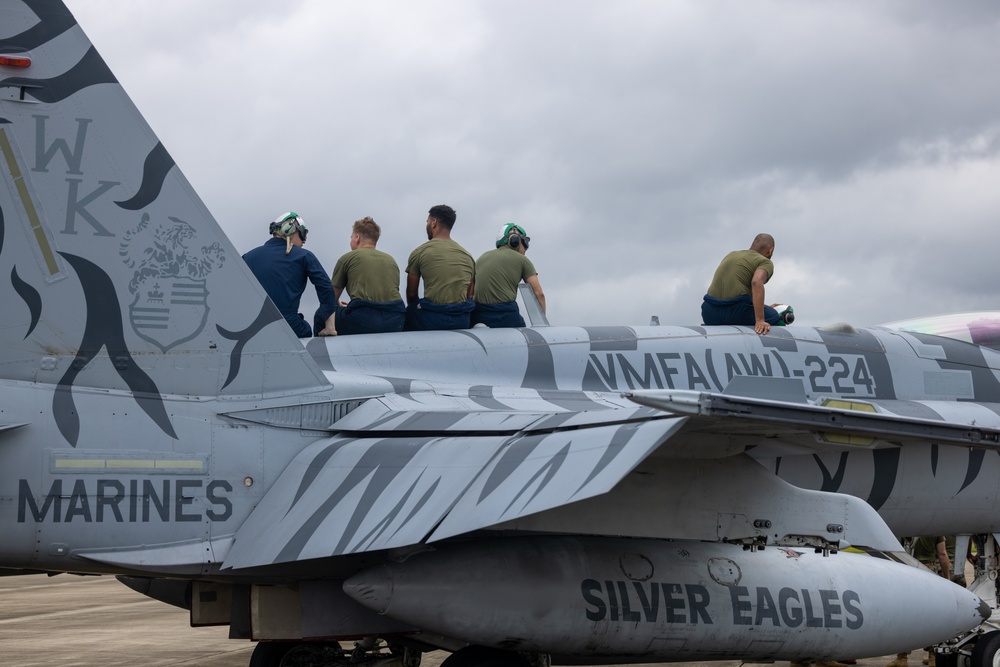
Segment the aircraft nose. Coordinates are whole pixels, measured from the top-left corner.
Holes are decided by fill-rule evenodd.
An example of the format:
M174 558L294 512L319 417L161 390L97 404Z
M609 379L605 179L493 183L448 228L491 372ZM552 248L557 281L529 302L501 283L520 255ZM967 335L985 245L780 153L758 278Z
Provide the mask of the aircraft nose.
M393 579L391 569L385 565L375 567L361 571L346 580L343 585L344 592L350 597L365 606L383 615L388 609L391 601L393 589Z

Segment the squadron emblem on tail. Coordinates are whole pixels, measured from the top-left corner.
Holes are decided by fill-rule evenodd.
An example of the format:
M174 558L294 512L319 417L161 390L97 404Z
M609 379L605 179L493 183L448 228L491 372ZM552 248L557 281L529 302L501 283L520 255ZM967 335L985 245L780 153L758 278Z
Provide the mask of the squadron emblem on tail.
M198 234L191 224L170 216L171 225L158 225L151 230L149 214L143 214L139 226L126 232L120 247L120 255L127 266L135 270L129 285L129 292L135 297L129 307L129 321L136 335L156 345L164 352L199 335L205 327L209 312L207 280L213 269L222 267L225 260L225 251L218 242L194 250L190 247Z

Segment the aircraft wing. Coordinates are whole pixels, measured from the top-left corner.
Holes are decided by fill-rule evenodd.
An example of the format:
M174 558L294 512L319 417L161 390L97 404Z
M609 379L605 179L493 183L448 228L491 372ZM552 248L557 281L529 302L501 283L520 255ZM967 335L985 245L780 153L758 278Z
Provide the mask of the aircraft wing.
M517 414L500 412L386 412L374 407L365 412L359 409L337 424L342 434L315 442L295 456L238 532L222 567L241 568L410 546L454 536L606 493L650 453L681 429L686 420L645 408L607 410L584 413Z
M943 401L892 401L828 399L818 403L768 399L719 393L684 390L648 390L622 394L638 404L693 418L690 427L738 429L741 434L756 433L779 436L785 432L809 432L821 442L865 446L874 444L876 439L894 442L916 441L1000 449L1000 406L971 402Z

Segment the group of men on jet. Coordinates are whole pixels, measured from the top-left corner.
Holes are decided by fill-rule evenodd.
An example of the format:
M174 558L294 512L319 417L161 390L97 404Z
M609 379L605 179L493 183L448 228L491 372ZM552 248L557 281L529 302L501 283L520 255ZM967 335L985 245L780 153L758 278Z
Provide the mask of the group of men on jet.
M349 252L339 258L329 278L317 258L303 247L308 231L300 215L287 212L270 224L271 240L244 255L245 261L297 335L303 337L418 330L464 329L480 324L493 328L526 326L516 303L517 287L522 280L531 287L544 313L545 299L534 266L525 255L531 241L522 226L506 223L496 238L496 248L483 254L478 260L450 237L457 213L447 204L431 207L426 222L427 242L414 249L407 260L406 306L399 292L399 269L393 257L376 249L382 229L370 216L353 223ZM764 304L764 286L773 274L774 239L770 234L757 234L749 249L730 252L722 259L702 300L702 318L705 325L750 325L762 336L782 320L775 307ZM297 309L308 279L314 284L320 303L311 328ZM345 291L352 297L346 304L340 300ZM418 293L423 281L423 297Z
M322 336L418 330L466 329L478 324L493 327L525 327L516 302L517 287L522 280L530 286L544 313L545 299L534 266L525 255L531 241L522 226L505 224L497 238L495 249L485 252L478 260L450 237L457 213L448 205L436 205L429 210L426 225L428 241L415 249L407 259L406 306L399 293L400 272L394 258L376 248L382 230L370 216L353 223L349 252L339 258L329 278L315 254L303 248L308 232L301 215L287 211L268 226L272 239L242 256L284 318L299 337ZM298 310L308 280L315 287L320 303L311 328ZM349 303L340 301L345 292L350 295ZM423 281L423 296L418 295Z

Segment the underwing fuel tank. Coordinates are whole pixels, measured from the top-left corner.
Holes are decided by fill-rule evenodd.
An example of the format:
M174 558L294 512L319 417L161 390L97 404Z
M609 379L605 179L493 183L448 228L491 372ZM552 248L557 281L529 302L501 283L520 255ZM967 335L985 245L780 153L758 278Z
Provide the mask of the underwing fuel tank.
M520 537L449 545L362 571L344 582L345 593L374 611L425 630L478 645L551 654L555 659L679 661L724 659L773 660L858 658L884 655L938 643L978 626L991 612L977 596L941 577L915 567L861 554L842 552L824 556L811 549L770 547L752 553L736 545L655 540L558 537Z

